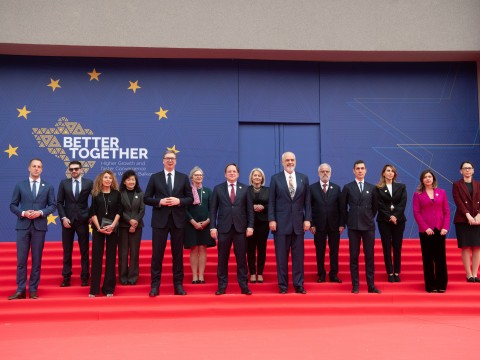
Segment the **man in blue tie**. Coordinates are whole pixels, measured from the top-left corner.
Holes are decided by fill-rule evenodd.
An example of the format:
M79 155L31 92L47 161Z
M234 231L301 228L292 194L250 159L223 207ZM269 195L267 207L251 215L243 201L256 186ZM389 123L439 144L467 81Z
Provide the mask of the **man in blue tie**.
M93 181L82 176L82 166L81 162L74 160L69 163L68 168L71 177L63 180L60 183L57 195L57 209L62 222L63 269L62 270L63 281L60 286L65 287L69 287L72 273L72 253L75 233L77 234L79 247L81 256L81 286L89 286L89 228L88 224L89 216L89 199L93 186Z
M32 159L29 164L28 170L30 174L29 178L16 184L13 193L10 205L10 209L17 217L16 229L17 231L17 272L16 276L17 288L16 292L8 298L9 300L22 299L26 298L27 266L28 256L31 249L32 254L32 265L29 283L30 299L38 299L37 291L40 279L41 263L44 244L47 227L47 216L53 213L56 208L54 190L53 186L49 184L39 177L43 169L43 165L41 159Z

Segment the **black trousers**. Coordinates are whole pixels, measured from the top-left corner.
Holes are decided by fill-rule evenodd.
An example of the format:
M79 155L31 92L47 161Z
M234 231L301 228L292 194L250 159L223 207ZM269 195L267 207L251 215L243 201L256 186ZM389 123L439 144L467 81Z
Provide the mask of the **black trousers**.
M233 225L228 233L218 233L218 265L217 269L218 287L220 289L226 289L228 282L228 265L232 243L233 243L235 256L237 265L237 280L241 289L244 289L248 287L248 276L246 256L246 236L245 232L237 232Z
M302 287L304 283L304 234L297 235L294 233L287 235L281 235L275 234L274 239L277 269L278 285L280 290L287 290L288 286L288 257L289 259L290 249L292 253L292 274L294 287Z
M72 274L72 257L75 232L77 235L81 258L81 272L80 276L82 280L88 280L90 275L89 270L90 266L89 261L89 228L88 223L81 224L73 222L70 229L62 226L62 236L63 258L62 276L66 278L70 278Z
M136 283L139 275L139 257L140 245L142 234L142 228L137 228L134 233L130 233L128 227L120 227L119 231L118 254L118 272L119 280L122 282Z
M405 222L399 223L396 225L391 222L378 222L378 227L381 237L386 273L390 274L394 273L399 274L401 270L401 254L403 238L403 235L405 227ZM393 250L393 262L392 259L392 248Z
M100 233L94 228L92 235L92 258L90 294L97 295L100 293L100 287L102 272L102 266L104 250L104 246L106 248L105 259L105 273L102 291L105 294L113 294L115 290L116 280L116 266L117 248L118 236L117 232L107 235Z
M151 272L151 288L158 288L160 285L164 255L167 242L168 234L170 234L170 240L172 256L173 267L172 267L174 287L181 286L183 285L184 274L183 263L183 248L184 228L177 228L174 223L173 218L170 214L166 228L152 228L152 249Z
M368 288L374 288L374 252L375 234L375 230L368 230L364 231L360 230L354 230L348 229L350 259L350 270L352 282L352 285L358 287L359 285L359 271L358 262L360 251L360 245L363 240L363 250L365 258L366 277Z
M445 235L440 235L440 230L434 228L434 234L429 236L425 232L419 233L422 255L425 289L428 293L434 290L446 290L448 279L446 259L446 251L445 247L446 237Z
M338 258L340 238L340 234L338 229L333 231L329 230L321 230L323 231L317 230L314 236L314 242L316 250L317 271L317 275L321 276L326 274L325 267L325 256L327 241L328 237L329 254L330 262L330 267L329 276L338 276Z
M247 257L249 273L252 275L258 274L259 275L263 275L264 268L266 260L266 253L267 243L269 232L269 226L268 222L264 222L256 221L254 227L254 232L252 236L247 238Z

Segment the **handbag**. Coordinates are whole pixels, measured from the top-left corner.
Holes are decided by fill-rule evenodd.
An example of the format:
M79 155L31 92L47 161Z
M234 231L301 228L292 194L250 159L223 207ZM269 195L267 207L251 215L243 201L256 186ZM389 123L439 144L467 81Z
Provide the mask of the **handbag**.
M113 222L113 220L106 218L102 218L102 220L100 226L101 228L105 228L104 227L112 224Z

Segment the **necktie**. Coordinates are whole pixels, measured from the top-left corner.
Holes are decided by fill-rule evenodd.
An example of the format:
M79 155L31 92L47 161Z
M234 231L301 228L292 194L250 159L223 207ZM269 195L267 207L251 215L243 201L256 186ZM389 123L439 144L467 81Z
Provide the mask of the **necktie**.
M232 188L230 190L230 200L232 203L232 205L235 201L235 191L234 184L230 184L230 185Z
M363 182L359 182L360 192L363 192Z
M74 197L77 199L78 199L79 193L79 181L77 180L73 181L75 182Z
M33 182L32 191L32 195L35 200L36 198L37 192L37 188L36 184L37 182L35 179Z
M289 177L289 190L291 198L293 199L295 195L295 189L293 183L293 178L291 174Z
M167 184L168 190L169 195L172 195L173 190L172 181L171 175L173 174L169 173L166 175L168 176L167 180Z
M327 191L327 185L325 182L323 185L323 192L326 193Z
M234 203L235 199L235 195L234 184L229 184L231 185L230 198L232 204Z

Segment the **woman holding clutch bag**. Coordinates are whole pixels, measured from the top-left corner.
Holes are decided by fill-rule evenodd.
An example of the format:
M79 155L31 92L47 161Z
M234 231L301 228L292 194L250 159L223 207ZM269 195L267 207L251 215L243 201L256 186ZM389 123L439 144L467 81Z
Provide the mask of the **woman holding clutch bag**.
M113 172L109 170L105 170L98 175L94 182L92 193L92 203L90 208L90 212L92 223L92 254L91 283L89 297L94 297L98 295L100 291L100 284L102 272L102 264L105 242L106 246L105 276L102 290L103 294L109 297L113 296L116 283L116 254L118 239L118 233L116 228L120 219L122 212L121 196L118 190L118 184Z

